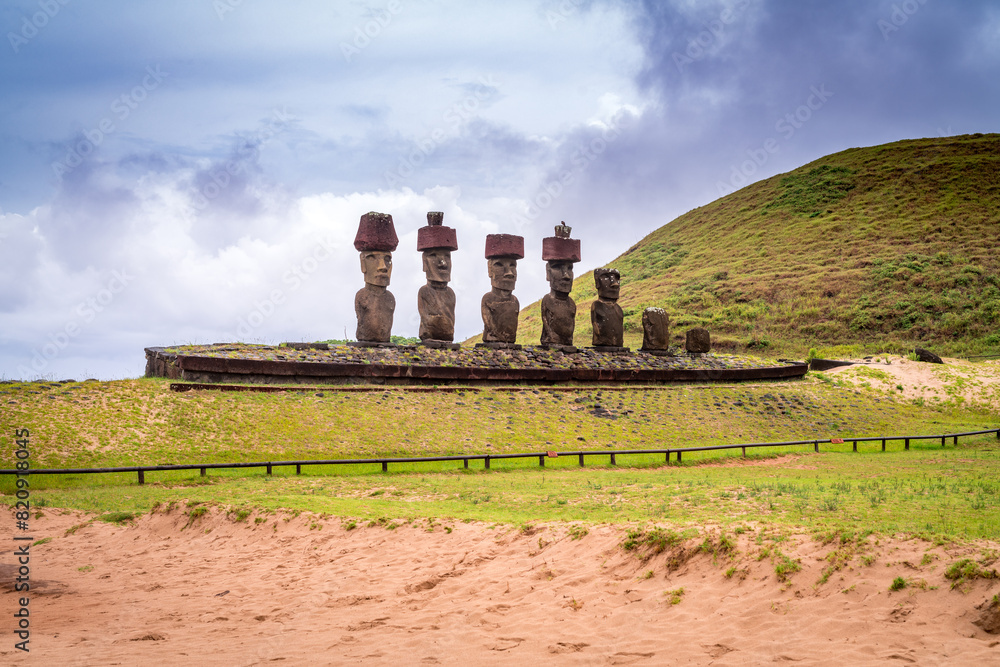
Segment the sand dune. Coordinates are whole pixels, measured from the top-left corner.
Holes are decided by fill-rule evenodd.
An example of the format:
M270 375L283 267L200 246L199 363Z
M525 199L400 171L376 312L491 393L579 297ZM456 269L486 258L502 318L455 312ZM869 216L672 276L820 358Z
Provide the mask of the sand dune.
M748 533L738 536L735 557L698 550L711 527L676 547L646 558L620 548L626 532L622 527L592 526L582 539L573 539L563 524L524 529L447 521L430 526L426 520L395 527L360 525L348 531L341 519L285 515L254 515L239 523L216 511L192 521L179 506L121 526L95 521L79 513L45 509L46 517L33 520L34 538L54 538L32 548L31 656L13 650L12 617L17 595L12 590L13 556L0 557L4 593L1 662L72 665L143 664L255 665L270 664L477 665L525 663L600 665L741 665L767 663L838 664L1000 664L1000 637L973 623L997 632L1000 611L988 602L1000 589L1000 582L980 580L956 591L942 575L948 563L999 545L937 546L918 540L884 540L860 554L823 584L817 584L834 546L796 535L778 546L803 566L785 582L778 581L771 558L759 559L761 548ZM912 583L903 591L889 592L889 584L899 575Z

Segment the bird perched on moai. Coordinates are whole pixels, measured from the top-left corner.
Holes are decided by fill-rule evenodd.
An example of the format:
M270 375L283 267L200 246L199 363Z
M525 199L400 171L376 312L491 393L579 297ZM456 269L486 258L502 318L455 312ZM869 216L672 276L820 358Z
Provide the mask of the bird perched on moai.
M481 310L484 327L483 336L483 343L490 346L501 347L515 345L518 321L519 305L517 297L513 295L517 277L517 260L524 258L524 248L523 237L509 234L490 234L486 236L485 252L492 289L482 297Z
M618 270L613 268L599 268L594 270L594 275L598 296L591 306L591 317L593 332L593 346L600 351L626 351L623 345L624 318L622 309L617 303L620 291L620 274Z
M570 296L574 278L573 264L581 261L580 240L570 238L571 228L562 223L555 227L555 236L542 239L542 257L546 262L546 277L550 285L550 292L542 298L541 307L542 330L540 341L542 346L559 348L565 351L576 351L573 345L573 336L575 328L576 304Z
M456 296L454 290L447 285L450 281L452 264L451 253L458 249L456 230L443 225L444 212L427 212L428 225L419 229L417 236L417 249L422 252L422 262L427 281L418 291L417 299L420 318L418 336L425 345L436 347L450 347L454 337Z
M370 212L362 215L354 243L355 248L360 252L360 262L366 285L355 294L355 309L358 322L356 336L358 343L389 344L395 306L394 296L386 289L390 283L392 268L392 253L399 244L391 215L375 212Z

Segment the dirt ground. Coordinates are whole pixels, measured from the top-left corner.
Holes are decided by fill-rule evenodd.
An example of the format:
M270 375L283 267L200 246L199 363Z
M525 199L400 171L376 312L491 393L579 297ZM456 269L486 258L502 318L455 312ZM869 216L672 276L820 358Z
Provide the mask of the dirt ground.
M801 535L780 543L781 551L800 562L802 569L783 583L749 532L737 537L735 553L713 555L697 548L713 529L656 555L623 550L626 528L596 525L576 540L565 525L539 525L530 530L476 523L420 521L395 527L359 525L351 529L340 519L300 515L252 515L240 523L215 510L192 521L180 508L148 514L126 525L103 523L80 513L46 509L44 517L32 519L33 539L53 538L30 548L30 655L15 650L14 615L21 593L12 592L17 562L9 549L0 558L1 585L0 663L66 665L242 665L291 664L442 665L541 664L738 665L793 662L814 665L916 664L1000 664L1000 634L1000 608L989 601L1000 591L1000 580L978 580L953 590L943 574L949 563L1000 545L935 546L925 541L882 538L861 551L824 583L818 583L834 547ZM895 577L905 577L908 587L896 592L888 590Z
M874 389L887 391L895 394L906 400L922 400L929 404L952 402L995 411L1000 409L1000 360L977 362L945 357L943 365L910 360L904 357L889 355L879 355L867 360L856 360L859 365L839 367L826 372L832 376L855 385L867 384Z

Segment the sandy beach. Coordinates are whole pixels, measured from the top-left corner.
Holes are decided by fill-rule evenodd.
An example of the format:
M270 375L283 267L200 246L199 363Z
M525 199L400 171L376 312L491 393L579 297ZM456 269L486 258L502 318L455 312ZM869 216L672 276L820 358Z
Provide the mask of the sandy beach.
M699 535L660 552L622 549L626 527L591 525L582 537L563 524L516 527L444 520L378 525L292 513L252 515L239 522L218 509L193 519L178 505L117 526L81 513L49 509L32 522L34 539L53 538L31 548L31 654L15 651L11 611L17 609L14 556L1 559L5 628L0 660L8 664L120 665L407 664L481 665L535 662L595 665L739 665L792 662L815 665L908 664L997 664L1000 658L999 610L990 604L1000 582L980 579L954 590L943 574L948 564L999 545L985 543L937 546L919 539L874 539L824 583L818 583L838 544L822 544L811 536L791 535L779 548L802 566L783 583L753 531L733 536L736 551L711 553L698 547L719 529L702 528ZM909 586L897 592L888 590L895 577L905 577Z

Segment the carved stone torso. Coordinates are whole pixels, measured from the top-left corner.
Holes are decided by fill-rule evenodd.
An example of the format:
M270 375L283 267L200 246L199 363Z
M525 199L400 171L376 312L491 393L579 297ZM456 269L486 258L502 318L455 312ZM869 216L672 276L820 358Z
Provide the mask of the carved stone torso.
M643 312L642 320L644 335L642 350L667 350L669 343L669 318L667 314L664 310L657 308L648 308Z
M355 299L355 309L358 322L356 337L358 341L379 342L389 342L390 340L395 304L394 296L387 290L368 285L357 292Z
M505 296L491 291L482 296L481 309L484 326L483 342L492 342L515 343L518 323L519 301L512 293Z
M428 340L453 341L454 335L456 296L454 291L446 285L439 287L426 284L418 290L418 309L420 320L418 335L421 340Z
M593 332L593 346L623 347L623 310L616 302L600 300L593 301L591 308L591 316Z
M554 295L550 292L542 298L541 305L542 332L540 341L541 345L549 345L572 346L575 327L576 305L574 301L567 296L563 298Z

